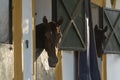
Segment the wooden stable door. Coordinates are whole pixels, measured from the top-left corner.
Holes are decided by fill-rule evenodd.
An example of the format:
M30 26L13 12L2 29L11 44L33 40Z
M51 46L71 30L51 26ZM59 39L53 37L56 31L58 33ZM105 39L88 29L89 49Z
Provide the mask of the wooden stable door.
M62 35L63 35L61 41L60 45L59 46L60 49L65 50L82 50L80 51L86 50L86 35L85 20L85 8L84 4L85 4L84 0L57 0L57 18L60 18L58 17L63 16L64 20L62 26L61 25Z

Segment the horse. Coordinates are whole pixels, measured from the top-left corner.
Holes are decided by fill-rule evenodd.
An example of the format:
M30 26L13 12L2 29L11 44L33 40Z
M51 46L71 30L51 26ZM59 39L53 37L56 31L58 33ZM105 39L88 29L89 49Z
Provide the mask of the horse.
M102 46L107 37L105 36L105 32L107 32L108 28L106 25L105 28L101 28L97 25L96 24L94 28L95 36L96 46L98 57L101 57L103 52Z
M60 39L62 35L61 34L60 25L61 25L63 21L63 17L59 17L61 18L59 20L55 22L55 21L48 22L47 18L46 17L45 15L43 18L43 23L36 25L36 53L37 53L36 57L37 59L45 48L46 53L47 51L48 57L48 62L50 67L55 67L58 61L58 59L56 53L56 48Z

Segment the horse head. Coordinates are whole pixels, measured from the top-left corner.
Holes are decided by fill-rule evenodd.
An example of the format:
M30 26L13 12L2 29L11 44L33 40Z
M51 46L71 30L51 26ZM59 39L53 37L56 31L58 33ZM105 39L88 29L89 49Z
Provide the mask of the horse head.
M47 22L49 21L47 19L45 15L43 18L43 23L39 24L36 28L36 38L37 36L36 40L36 44L37 46L36 47L40 49L45 49L48 55L48 60L50 68L51 67L55 67L58 61L58 59L56 55L56 51L57 45L61 37L61 33L60 26L62 24L63 20L62 16L58 21L54 22L56 21Z
M95 32L95 36L96 46L98 57L101 57L103 52L102 46L107 37L105 35L106 31L107 33L108 27L106 25L105 28L102 28L97 25L95 25L94 32Z

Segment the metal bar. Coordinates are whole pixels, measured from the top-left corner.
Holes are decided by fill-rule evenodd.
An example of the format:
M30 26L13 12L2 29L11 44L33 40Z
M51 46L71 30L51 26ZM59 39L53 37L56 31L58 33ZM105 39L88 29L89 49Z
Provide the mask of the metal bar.
M57 19L57 0L52 0L52 21L55 21L56 23Z
M12 44L13 39L13 35L12 37L13 34L12 29L12 0L9 0L9 44Z

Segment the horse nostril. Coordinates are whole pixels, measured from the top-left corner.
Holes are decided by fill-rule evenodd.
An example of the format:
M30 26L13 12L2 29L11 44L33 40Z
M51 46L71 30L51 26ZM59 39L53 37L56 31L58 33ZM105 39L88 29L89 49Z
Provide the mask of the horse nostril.
M56 57L57 58L50 57L48 58L49 66L52 67L56 67L57 61L58 63L58 58Z

